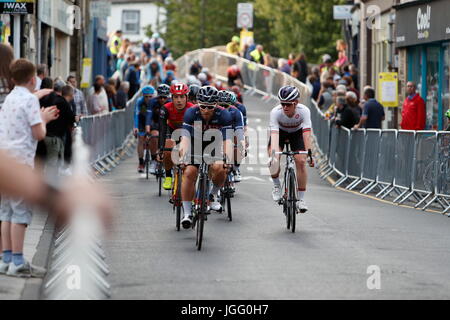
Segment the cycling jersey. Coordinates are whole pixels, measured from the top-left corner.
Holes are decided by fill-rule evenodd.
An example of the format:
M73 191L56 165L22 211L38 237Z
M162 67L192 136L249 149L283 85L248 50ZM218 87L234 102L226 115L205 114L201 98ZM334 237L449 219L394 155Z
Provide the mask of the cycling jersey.
M289 133L293 133L302 130L302 132L312 131L312 125L311 121L310 110L305 106L301 104L297 104L295 112L293 117L286 116L281 105L278 106L273 109L270 115L270 131L283 131Z
M235 132L237 139L238 137L238 141L244 140L244 118L242 113L237 107L231 106L227 109L230 114L232 118L232 127Z
M200 107L196 106L187 110L184 117L183 129L185 129L182 136L190 137L194 136L194 128L197 129L197 122L202 123L202 133L210 129L216 129L221 130L224 141L231 139L232 135L232 117L230 113L225 109L221 107L216 107L213 115L210 121L206 122L203 118L200 111Z
M153 130L159 130L160 110L162 106L159 101L158 97L157 97L150 99L149 106L150 111L151 112L147 113L146 123L147 125L151 125ZM169 100L165 103L169 103L172 101L170 100Z
M135 128L137 128L141 134L145 133L145 129L146 125L150 125L146 120L151 116L150 101L149 103L145 103L145 99L144 97L140 97L137 101L135 105L135 117L134 115Z
M173 102L172 102L163 106L160 110L160 134L159 145L161 150L164 147L167 133L167 128L169 128L169 133L172 134L172 132L183 127L184 117L186 111L194 106L192 103L188 102L183 110L177 110Z
M236 103L235 107L240 110L242 114L244 119L244 126L246 127L248 125L247 116L247 112L246 108L243 104L239 103Z

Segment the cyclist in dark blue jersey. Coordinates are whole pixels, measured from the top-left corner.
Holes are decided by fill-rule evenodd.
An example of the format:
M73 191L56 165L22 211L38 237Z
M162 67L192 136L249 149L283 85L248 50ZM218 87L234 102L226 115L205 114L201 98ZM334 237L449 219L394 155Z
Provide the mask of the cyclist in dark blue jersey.
M146 118L146 124L150 133L153 138L150 142L150 150L152 159L149 170L150 174L156 174L156 169L157 165L156 158L157 160L158 141L160 128L159 125L159 119L160 109L166 104L170 102L170 87L163 84L158 87L157 90L158 96L150 100L149 105L149 111Z
M198 100L198 106L193 107L186 111L184 119L182 138L180 146L180 155L183 162L187 162L187 166L184 172L182 182L182 196L184 212L184 218L181 223L185 229L189 229L192 224L192 203L195 193L195 184L198 173L198 167L199 163L197 158L189 158L198 148L202 155L209 154L215 157L219 157L223 150L228 160L233 158L233 146L232 142L233 132L233 123L231 114L225 109L217 105L218 99L218 90L210 86L205 86L200 89L197 96ZM222 162L211 165L210 173L213 184L213 188L211 193L213 198L210 208L215 211L221 211L221 205L218 199L218 194L225 182L227 175L227 170ZM232 165L227 162L226 167Z
M143 173L145 168L144 159L144 146L147 133L150 134L150 128L147 124L147 118L150 113L151 115L150 102L153 97L155 93L155 88L148 86L143 88L142 92L143 96L139 98L136 102L135 106L134 119L134 134L138 139L138 146L137 150L139 161L138 172Z

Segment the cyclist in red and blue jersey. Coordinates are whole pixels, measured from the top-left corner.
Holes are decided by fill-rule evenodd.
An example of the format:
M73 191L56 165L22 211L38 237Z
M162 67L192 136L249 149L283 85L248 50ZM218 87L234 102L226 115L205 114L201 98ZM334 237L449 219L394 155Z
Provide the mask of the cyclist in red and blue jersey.
M155 93L155 89L151 86L147 86L142 89L143 96L139 98L136 102L135 106L134 127L134 134L138 139L138 146L137 150L139 161L138 172L143 173L145 168L144 159L144 146L147 133L150 134L150 128L147 123L147 118L149 114L151 114L150 102L153 97Z
M200 143L202 147L202 157L207 150L211 150L212 156L219 157L218 150L221 155L222 149L228 159L233 159L233 145L231 140L233 135L232 124L232 116L227 110L217 105L219 92L214 87L206 86L200 89L197 97L198 101L198 105L187 110L184 117L183 132L180 147L181 160L188 163L183 175L182 186L182 196L184 213L184 217L182 221L183 228L188 229L192 226L192 203L195 193L195 184L198 173L199 164L198 159L190 158L191 161L187 160L192 153L191 150L196 151L196 145ZM214 200L211 204L210 209L216 211L221 211L221 205L218 199L218 193L223 186L227 176L227 170L222 163L214 163L210 169L210 173L213 184L212 195ZM232 164L226 164L227 167ZM221 137L220 141L216 141ZM214 129L219 131L212 131Z
M152 160L150 165L149 172L152 174L156 174L156 169L157 163L156 163L158 144L158 139L156 139L159 135L159 118L160 108L170 101L170 87L166 85L162 84L157 89L158 96L150 100L150 106L149 104L150 111L147 115L146 124L149 128L150 133L153 138L150 142L150 148Z
M183 128L184 116L188 109L194 106L192 103L188 102L188 96L189 90L188 86L182 83L178 83L171 86L170 90L173 102L171 102L161 107L159 119L160 119L159 132L159 150L175 148L174 147L176 143L171 137L175 130ZM162 155L162 160L163 160L166 173L166 177L163 186L164 190L171 190L173 181L172 169L174 164L172 163L171 152L167 151L164 152L158 151L158 154Z

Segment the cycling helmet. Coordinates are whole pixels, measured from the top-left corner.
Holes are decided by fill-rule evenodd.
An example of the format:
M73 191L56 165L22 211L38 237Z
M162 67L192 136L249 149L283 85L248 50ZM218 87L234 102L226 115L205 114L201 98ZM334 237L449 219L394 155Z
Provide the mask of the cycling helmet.
M188 95L189 91L189 87L186 84L177 82L179 83L177 83L173 84L170 89L171 94L174 95Z
M219 104L223 104L230 105L231 103L231 97L229 92L224 90L220 91L219 90L218 97L218 102Z
M215 105L218 101L218 99L219 91L215 88L211 86L203 86L199 91L197 97L197 99L200 104L211 105Z
M279 90L278 97L281 102L292 102L296 100L300 97L300 93L298 89L296 87L290 86L287 86L283 87Z
M197 95L199 91L202 88L198 85L194 84L189 87L189 98L193 100L197 100Z
M144 96L149 95L154 95L155 93L155 89L151 86L147 86L142 89L142 93Z
M229 92L230 97L230 101L231 105L235 105L237 102L237 95L233 92Z
M448 110L447 111L445 114L446 117L450 119L450 109Z
M171 92L171 88L167 85L166 84L162 84L157 88L158 96L163 97L169 97Z

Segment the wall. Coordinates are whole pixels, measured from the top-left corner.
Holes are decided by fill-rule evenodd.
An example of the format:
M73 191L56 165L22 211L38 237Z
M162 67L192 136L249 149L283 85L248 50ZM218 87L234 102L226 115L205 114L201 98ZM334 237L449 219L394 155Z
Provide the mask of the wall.
M129 1L128 3L124 4L120 3L112 4L111 11L111 15L108 19L108 35L118 30L123 29L122 24L122 10L140 10L140 34L138 35L124 34L123 38L128 38L133 42L142 41L146 37L145 32L143 28L151 23L153 32L157 32L157 17L158 11L157 6L151 3L133 3L133 1ZM160 26L162 26L165 19L165 11L161 7L160 12ZM160 32L164 33L165 29L161 29Z

